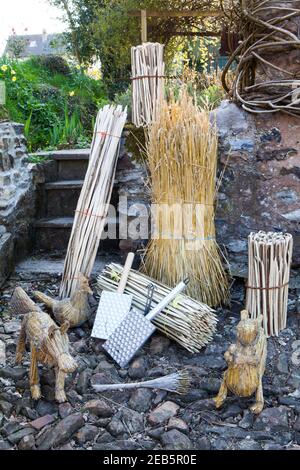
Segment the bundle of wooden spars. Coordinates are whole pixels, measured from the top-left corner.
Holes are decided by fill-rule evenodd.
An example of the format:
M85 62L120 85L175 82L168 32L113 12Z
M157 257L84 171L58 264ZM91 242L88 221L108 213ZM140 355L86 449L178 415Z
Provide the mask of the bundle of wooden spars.
M159 104L164 95L165 71L165 66L163 58L164 46L158 43L145 43L136 47L132 47L131 52L132 76L132 121L136 127L147 127L156 117Z
M195 300L181 293L177 298L166 307L153 321L158 330L181 345L187 350L191 352L198 352L211 341L216 328L217 318L214 311L206 305ZM134 270L131 269L125 289L125 293L133 295L132 305L139 311L143 313L146 305L149 283L153 284L154 290L151 306L152 309L164 298L169 294L172 289L163 284L152 279ZM106 267L98 278L98 285L99 291L116 291L123 271L123 267L117 264L112 263Z
M91 273L102 234L106 221L113 187L120 140L127 116L127 110L123 110L121 106L111 106L107 105L99 111L96 121L88 168L81 193L78 202L65 262L60 292L60 297L68 297L75 292L80 279L79 272L89 278Z
M248 278L246 308L253 318L257 318L262 314L264 331L267 336L277 336L280 331L286 327L287 315L287 308L289 281L293 246L293 240L292 235L288 234L261 231L256 233L251 233L248 238L248 251L249 255L248 264Z
M150 276L170 286L175 285L188 275L190 282L187 291L190 296L213 307L228 300L229 290L228 280L224 270L219 249L215 237L214 215L217 190L216 170L217 166L217 135L216 126L210 122L209 113L198 108L185 90L178 99L171 97L169 101L162 101L157 119L150 125L147 146L147 160L150 172L150 182L153 204L154 228L151 239L146 250L144 271Z

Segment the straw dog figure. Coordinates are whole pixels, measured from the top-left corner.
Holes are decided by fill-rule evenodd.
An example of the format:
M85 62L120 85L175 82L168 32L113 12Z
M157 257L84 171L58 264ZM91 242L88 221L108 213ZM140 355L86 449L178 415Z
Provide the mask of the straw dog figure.
M56 400L61 403L67 400L64 389L65 375L74 371L77 367L76 363L69 353L69 342L67 332L69 326L69 322L64 322L59 329L50 316L35 306L33 311L26 313L23 319L16 354L16 362L21 363L25 349L26 341L29 340L31 353L30 376L30 386L32 398L38 400L41 396L38 371L38 361L55 368L56 375L55 396ZM21 288L17 288L14 294L14 298L18 297L18 293L22 297L23 307L26 310L24 306L24 300L28 297L28 304L33 310L33 302Z
M214 399L217 408L221 407L226 399L229 390L235 395L242 397L249 397L256 393L256 403L250 408L253 413L258 414L263 410L264 403L262 383L262 379L265 369L267 350L267 341L261 323L262 317L254 320L249 318L248 311L244 310L241 313L241 320L237 326L237 343L231 345L224 356L229 368L225 371L223 379L218 395Z

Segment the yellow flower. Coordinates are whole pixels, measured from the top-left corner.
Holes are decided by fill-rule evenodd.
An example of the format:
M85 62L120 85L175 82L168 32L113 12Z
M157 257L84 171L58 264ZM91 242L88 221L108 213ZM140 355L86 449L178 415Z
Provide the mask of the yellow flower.
M4 64L4 65L1 66L1 70L5 72L8 68L8 66Z
M80 65L76 65L76 69L79 70L81 69L81 66Z
M74 93L76 92L72 91L70 93L69 91L69 96L72 97L76 94Z
M13 76L11 80L14 82L17 80L16 76Z
M11 70L11 74L14 75L17 73L12 69Z

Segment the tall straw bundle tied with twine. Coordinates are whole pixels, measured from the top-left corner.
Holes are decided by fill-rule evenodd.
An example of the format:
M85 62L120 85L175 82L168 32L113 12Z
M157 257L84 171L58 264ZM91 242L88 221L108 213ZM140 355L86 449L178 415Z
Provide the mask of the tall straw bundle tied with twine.
M214 216L216 195L217 143L216 125L211 123L209 113L198 108L185 90L176 101L172 96L169 102L162 102L157 120L150 126L147 143L147 158L149 167L153 205L154 232L146 250L144 270L148 275L168 285L174 285L187 276L191 279L187 291L189 295L211 306L215 306L228 301L229 295L229 283L222 264L220 251L215 238Z

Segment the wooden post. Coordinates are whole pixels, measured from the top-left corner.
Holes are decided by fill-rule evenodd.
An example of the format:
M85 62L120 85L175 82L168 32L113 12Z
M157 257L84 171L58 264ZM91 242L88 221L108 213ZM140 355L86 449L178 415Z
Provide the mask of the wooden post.
M141 10L141 35L142 43L146 43L147 41L147 10Z

